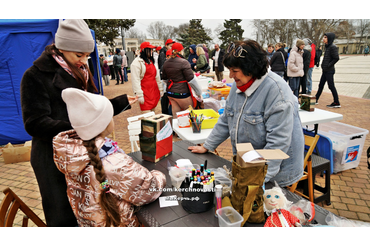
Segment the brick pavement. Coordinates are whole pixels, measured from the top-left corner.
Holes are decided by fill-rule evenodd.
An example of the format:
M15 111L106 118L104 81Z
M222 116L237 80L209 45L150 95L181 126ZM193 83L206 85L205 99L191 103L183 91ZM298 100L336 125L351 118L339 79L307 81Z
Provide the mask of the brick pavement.
M370 145L370 133L366 138L360 164L357 168L337 173L331 176L331 205L319 204L328 210L338 215L346 217L350 219L370 222L370 171L367 167L366 156L366 150ZM9 186L41 219L44 219L40 195L34 173L29 162L23 162L15 164L5 164L2 155L2 147L0 147L0 191ZM370 108L370 100L366 99L346 96L340 94L340 100L342 108L328 110L339 113L344 116L341 122L370 130L370 118L367 112ZM131 152L131 146L128 140L127 125L127 117L140 114L140 109L138 105L134 105L132 109L122 113L114 118L116 139L120 147L127 153ZM109 98L125 93L132 94L131 80L123 85L114 85L115 81L111 80L110 86L104 86L104 93ZM217 148L219 155L231 161L232 155L231 141L227 140ZM327 110L326 105L332 103L332 98L331 94L324 91L319 103L316 107L322 109ZM19 213L16 218L16 226L20 226L23 216ZM317 182L323 184L323 178L317 175ZM160 113L160 106L157 106L156 113ZM0 192L0 201L3 199L4 195ZM29 226L34 226L31 221ZM174 138L174 142L180 139ZM232 81L227 77L228 82ZM313 89L318 88L314 86Z

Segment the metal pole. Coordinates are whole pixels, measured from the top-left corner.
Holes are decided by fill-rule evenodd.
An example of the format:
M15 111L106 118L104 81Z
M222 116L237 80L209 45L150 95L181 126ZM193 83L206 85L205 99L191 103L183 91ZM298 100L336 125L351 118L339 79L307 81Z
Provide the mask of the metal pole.
M122 42L122 46L123 50L125 50L126 52L125 42L123 29L121 26L121 32Z

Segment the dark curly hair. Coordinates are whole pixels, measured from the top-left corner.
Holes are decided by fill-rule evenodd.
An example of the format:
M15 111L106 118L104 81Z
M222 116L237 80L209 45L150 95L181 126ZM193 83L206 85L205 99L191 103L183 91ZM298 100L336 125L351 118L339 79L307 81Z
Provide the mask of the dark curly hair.
M267 57L267 54L257 42L253 40L245 40L243 41L235 41L234 43L236 48L241 45L247 52L243 51L241 55L242 57L235 57L232 51L226 54L223 61L224 66L228 68L240 68L244 75L251 76L259 79L267 73L269 64Z

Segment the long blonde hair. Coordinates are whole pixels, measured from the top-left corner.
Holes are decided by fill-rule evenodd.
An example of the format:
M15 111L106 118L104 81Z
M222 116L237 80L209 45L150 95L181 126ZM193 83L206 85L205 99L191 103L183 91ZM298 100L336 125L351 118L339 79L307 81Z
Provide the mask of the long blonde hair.
M203 48L199 46L197 47L196 48L196 53L198 56L203 55L205 55L205 52Z

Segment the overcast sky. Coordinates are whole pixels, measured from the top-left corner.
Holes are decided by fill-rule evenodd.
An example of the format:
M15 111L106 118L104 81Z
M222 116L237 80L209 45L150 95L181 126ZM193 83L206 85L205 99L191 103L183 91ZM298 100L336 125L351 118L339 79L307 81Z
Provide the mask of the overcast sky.
M160 21L168 25L172 26L177 27L181 24L188 23L190 19L136 19L135 25L134 28L136 28L141 31L147 35L147 38L150 38L148 32L146 31L149 25L152 23ZM202 19L201 25L202 24L204 28L210 28L212 31L212 35L215 35L214 30L221 24L222 26L225 20L226 19ZM252 38L253 34L252 34L254 31L251 24L252 20L250 19L243 19L243 20L240 24L244 30L244 32L243 37L250 38Z

